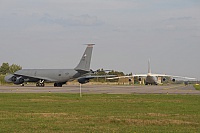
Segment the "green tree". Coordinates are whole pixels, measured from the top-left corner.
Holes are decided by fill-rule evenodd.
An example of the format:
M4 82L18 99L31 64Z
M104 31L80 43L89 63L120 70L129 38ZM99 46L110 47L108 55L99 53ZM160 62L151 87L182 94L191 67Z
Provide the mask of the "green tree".
M12 64L9 68L9 73L15 73L17 71L22 69L22 67L16 64Z
M122 72L111 70L113 71L108 72L108 75L114 75L118 76L122 76L126 75ZM110 79L107 81L112 82L118 82L119 79Z
M0 68L0 74L4 75L8 73L9 71L9 63L2 63L2 66Z
M108 72L108 75L115 75L120 76L124 76L126 75L122 72L111 70L113 71Z
M98 69L96 75L106 75L106 73L103 69L102 67L102 69Z
M107 74L103 69L102 67L102 69L98 69L95 75L101 76L99 75L107 75ZM106 81L105 77L99 78L101 77L97 78L94 78L93 81L98 82L102 82L102 83Z
M0 74L2 75L6 75L8 73L13 73L17 71L22 69L22 67L18 65L14 64L13 63L10 67L9 64L10 63L2 63L2 66L0 68Z

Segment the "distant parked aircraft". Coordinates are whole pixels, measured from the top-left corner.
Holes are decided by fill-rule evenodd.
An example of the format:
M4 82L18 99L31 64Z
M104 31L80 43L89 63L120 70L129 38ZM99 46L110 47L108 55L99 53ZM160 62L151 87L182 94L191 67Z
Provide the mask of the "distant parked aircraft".
M93 71L90 69L90 65L92 53L93 45L95 44L88 44L86 49L78 65L73 69L23 69L18 71L13 74L8 75L5 77L5 81L7 82L11 82L18 85L20 84L24 85L24 82L36 82L36 86L41 86L41 87L45 86L45 82L50 82L54 83L54 87L62 87L62 85L69 81L73 81L73 80L77 79L79 83L83 84L88 83L90 79L97 77L106 77L104 76L95 76L91 75ZM108 76L109 78L109 75L105 75Z
M176 78L187 80L194 80L192 81L196 80L195 78L191 78L187 77L177 76L162 74L155 74L151 73L150 63L150 59L148 62L148 73L146 74L136 74L129 76L122 76L118 77L108 78L106 79L115 79L124 78L128 78L139 77L139 81L141 81L143 77L144 79L145 77L145 85L150 85L148 84L153 85L157 85L159 84L158 79L158 77L162 77L162 80L165 81L166 81L166 77L170 77L174 83L176 80Z

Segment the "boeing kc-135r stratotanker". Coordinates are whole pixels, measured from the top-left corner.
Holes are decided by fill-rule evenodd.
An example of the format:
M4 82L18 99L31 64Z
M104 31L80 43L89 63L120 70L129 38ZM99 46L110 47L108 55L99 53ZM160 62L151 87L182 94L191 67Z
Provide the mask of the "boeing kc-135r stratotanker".
M93 47L94 44L88 44L86 49L78 65L73 69L24 69L17 71L13 74L8 75L5 77L5 81L7 82L11 82L15 84L20 85L20 84L24 85L25 82L36 82L36 86L40 86L43 87L45 82L50 82L54 83L54 87L62 87L62 85L69 81L73 81L73 80L77 79L79 83L83 84L88 83L90 79L97 77L104 77L111 76L112 78L112 75L100 76L95 76L90 74L94 72L90 69L90 65Z

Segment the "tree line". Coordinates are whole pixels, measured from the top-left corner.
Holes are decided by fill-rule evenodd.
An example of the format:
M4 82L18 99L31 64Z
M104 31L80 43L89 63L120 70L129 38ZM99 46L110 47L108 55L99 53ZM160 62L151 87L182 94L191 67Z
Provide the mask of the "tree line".
M19 70L20 70L23 68L19 65L15 64L9 65L9 63L2 63L1 67L0 68L0 75L5 75L9 73L12 74Z
M128 76L133 74L132 73L128 74L124 74L124 72L117 71L113 70L108 70L110 71L105 70L102 68L103 69L98 69L95 74L95 75L99 76L104 75L104 76L109 75L124 76ZM110 80L106 78L108 77L104 77L100 78L95 78L90 81L97 82L116 82L120 79L112 79Z

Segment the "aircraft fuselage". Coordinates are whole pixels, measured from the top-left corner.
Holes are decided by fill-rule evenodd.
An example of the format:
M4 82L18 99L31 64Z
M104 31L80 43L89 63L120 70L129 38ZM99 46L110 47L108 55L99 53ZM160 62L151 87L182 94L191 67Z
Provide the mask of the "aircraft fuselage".
M44 82L66 82L70 80L73 80L81 76L81 74L75 70L73 69L22 69L24 70L20 70L16 72L15 71L15 75L20 75L18 76L22 75L22 76L26 75L28 77L25 80L25 81L30 82L37 82L37 77L39 82L39 79L42 79L46 81ZM29 78L32 77L34 78Z
M145 84L148 85L149 84L154 85L152 84L157 85L158 84L157 81L158 83L158 78L156 76L152 76L148 75L146 78Z

